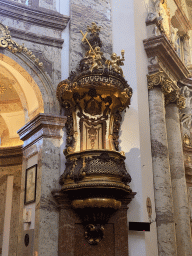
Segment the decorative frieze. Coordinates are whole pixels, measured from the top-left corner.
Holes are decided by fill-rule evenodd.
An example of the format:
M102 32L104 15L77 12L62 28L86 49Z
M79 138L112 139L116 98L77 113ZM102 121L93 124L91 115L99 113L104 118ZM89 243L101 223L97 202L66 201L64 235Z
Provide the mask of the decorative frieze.
M10 32L7 27L6 27L2 24L0 24L0 36L1 34L0 41L0 50L1 48L10 50L11 52L15 54L16 53L21 53L21 52L26 55L26 57L30 58L33 62L33 63L39 67L39 68L43 66L43 63L39 61L39 60L32 52L22 45L17 44L12 38L10 34Z

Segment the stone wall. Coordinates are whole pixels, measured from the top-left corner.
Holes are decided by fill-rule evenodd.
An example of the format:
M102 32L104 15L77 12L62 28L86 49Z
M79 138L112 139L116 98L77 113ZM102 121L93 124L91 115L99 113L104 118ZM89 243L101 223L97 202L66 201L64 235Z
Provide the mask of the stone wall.
M54 89L56 88L61 78L61 50L63 45L63 41L61 38L61 33L66 26L68 21L68 17L62 15L55 11L55 7L47 9L54 9L54 12L46 9L39 8L35 8L15 3L15 2L10 4L9 1L0 1L0 5L2 6L2 10L0 12L0 23L8 27L11 33L12 38L20 45L25 44L23 45L33 52L40 60L44 65L44 72L49 75ZM46 8L47 8L46 4L55 6L55 0L43 0L38 3ZM9 13L8 9L12 10Z
M20 4L22 4L28 6L34 6L41 7L52 10L56 10L56 0L10 0L10 1L16 2Z
M96 22L97 26L101 26L100 37L102 41L102 45L101 51L104 52L104 56L109 59L109 57L112 52L112 29L111 8L110 1L106 0L95 0L87 1L89 0L82 1L84 0L77 1L73 0L71 1L70 32L70 71L75 71L78 66L79 61L81 60L85 53L85 51L81 43L82 38L81 30L85 33L88 25L90 26L92 22Z

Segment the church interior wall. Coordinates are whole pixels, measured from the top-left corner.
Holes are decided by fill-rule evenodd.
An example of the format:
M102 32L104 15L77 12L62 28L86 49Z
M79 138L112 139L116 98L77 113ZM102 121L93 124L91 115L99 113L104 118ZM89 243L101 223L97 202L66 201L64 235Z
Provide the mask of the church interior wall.
M5 16L0 14L0 23L10 27L12 39L20 45L24 45L30 51L43 63L43 67L38 66L27 52L14 53L6 49L0 49L0 65L12 65L16 71L12 70L12 75L21 83L25 83L15 72L19 72L28 83L34 95L34 101L38 106L35 111L30 111L30 103L29 96L23 96L21 121L17 124L21 140L18 145L23 144L23 162L14 162L8 167L3 159L3 146L16 146L16 140L9 143L5 138L1 139L0 154L0 200L2 204L0 215L0 248L5 248L5 241L3 237L5 218L7 180L9 176L13 176L13 190L11 219L9 220L10 226L9 256L21 256L23 245L23 231L34 230L34 252L40 255L58 255L59 231L59 209L51 194L52 190L61 188L58 181L65 168L65 158L63 151L66 145L66 134L63 128L65 123L63 110L59 105L56 95L57 86L60 81L67 79L71 71L76 72L77 65L84 55L85 51L81 43L82 36L80 30L85 33L87 25L95 20L101 28L101 38L103 45L102 50L108 60L113 51L119 55L121 50L125 49L125 65L123 69L125 78L133 89L133 94L130 107L124 114L119 138L120 144L120 150L125 152L127 169L132 178L130 185L133 191L137 193L134 199L129 205L127 216L129 222L152 222L150 226L150 232L143 232L129 231L128 237L129 249L129 256L145 255L150 256L158 255L158 239L156 223L155 201L151 144L149 104L147 82L149 59L143 46L143 40L147 39L149 35L146 25L146 18L153 5L150 0L145 1L135 0L120 0L102 1L88 0L70 1L54 0L12 1L17 7L24 6L29 10L36 7L41 11L56 17L58 12L59 25L63 16L63 25L57 29L55 24L53 28L46 20L43 25L20 19ZM178 0L167 0L172 27L178 27L179 35L182 39L189 27L189 20L190 16L187 10L187 6L182 1L183 9L178 15ZM38 168L36 202L24 206L25 174L26 169L36 164ZM185 166L187 164L188 171L187 182L189 202L192 202L190 160L192 150L184 148ZM183 61L190 71L191 69L190 50L186 43L183 48ZM148 216L146 201L148 197L152 200L152 217ZM166 66L165 71L173 78L177 80L180 74L175 74ZM30 223L23 220L27 211L31 216ZM4 117L0 124L9 126ZM191 32L189 32L189 44L192 45ZM190 217L192 213L192 203L189 203ZM7 131L7 138L11 133L11 125ZM185 81L191 90L190 83L183 80L182 88ZM20 85L20 93L25 92ZM4 114L0 112L2 119ZM9 159L9 153L5 156Z
M60 174L59 164L60 150L60 144L59 140L55 141L51 139L43 140L39 144L38 142L27 151L24 150L22 170L20 164L20 172L14 176L14 182L11 219L7 221L10 225L9 256L22 255L23 251L23 231L35 228L34 241L34 247L36 251L39 250L39 255L45 255L47 251L46 241L43 245L44 250L38 241L49 240L50 252L53 256L57 254L58 234L58 212L53 202L52 210L50 210L51 204L48 197L52 197L50 192L57 187L56 181L58 181ZM27 82L19 95L23 95L23 102L25 101L26 108L23 103L24 114L25 118L23 123L17 123L21 127L26 123L33 119L38 113L60 114L60 110L59 105L56 99L56 89L57 85L61 79L61 52L63 41L61 38L61 27L64 28L65 24L57 28L56 24L54 28L48 25L52 23L48 21L43 27L39 20L36 24L25 22L21 19L6 17L3 14L0 21L5 25L9 26L13 34L12 38L19 45L26 47L26 51L21 53L14 53L5 49L1 49L1 60L5 65L10 65L10 72L15 74L14 75L21 84L21 80L15 73L19 72ZM25 170L35 164L38 164L37 195L36 203L24 206L25 174ZM32 100L34 106L35 100L36 96L39 107L34 115L30 115L29 107L30 103L29 101ZM1 168L1 180L5 177L5 170L18 169L18 166L6 167L6 163L2 160L4 164ZM31 213L31 222L30 227L23 219L27 211ZM6 196L6 180L1 187L1 194L4 200ZM46 8L55 11L55 1L53 1L52 6L47 4ZM30 57L34 53L35 58L39 58L39 62L35 63ZM27 100L25 94L29 92L31 98ZM50 12L43 9L44 13L50 16ZM41 61L44 65L42 68L38 65ZM52 175L53 169L56 169L55 174L57 176ZM3 228L4 222L2 217L1 229ZM1 256L3 242L1 237ZM45 1L40 1L40 5L43 5ZM48 157L48 151L50 151L50 157ZM32 50L32 54L27 54ZM12 16L16 15L13 11ZM18 185L18 179L21 183ZM16 7L20 7L19 3ZM23 93L24 90L29 90L27 91ZM3 153L3 148L0 149ZM32 149L36 146L35 150ZM50 170L49 176L48 169Z
M154 194L152 174L151 148L150 143L150 130L149 123L148 100L148 94L146 77L147 71L147 59L143 47L142 42L146 37L146 30L145 21L147 13L146 5L140 4L136 1L122 1L118 2L114 0L113 2L113 51L117 52L121 49L125 49L125 63L124 74L133 89L133 95L130 108L126 111L122 125L122 130L120 138L121 144L120 142L121 149L126 153L126 163L132 178L131 186L137 193L135 199L129 204L128 217L129 221L149 221L148 219L146 207L146 198L150 197L152 201L152 206L153 212L152 219L155 220L155 213ZM156 230L155 223L151 223L151 233L139 234L137 232L129 231L129 255L139 255L143 253L147 255L157 255L157 249Z

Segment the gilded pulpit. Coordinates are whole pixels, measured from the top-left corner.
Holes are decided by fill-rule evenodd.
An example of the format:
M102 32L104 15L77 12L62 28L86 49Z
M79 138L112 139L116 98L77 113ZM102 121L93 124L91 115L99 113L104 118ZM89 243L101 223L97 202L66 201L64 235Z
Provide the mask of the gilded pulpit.
M74 216L69 225L75 225L71 231L74 234L73 243L78 244L81 239L88 240L82 249L82 253L93 255L97 251L98 255L109 255L104 253L106 240L107 239L115 240L113 252L105 252L120 255L128 255L127 242L127 206L136 193L133 193L129 185L131 178L125 167L125 156L124 152L119 152L119 134L122 117L121 114L130 105L130 101L132 94L132 89L124 78L121 66L124 65L124 52L122 49L120 57L115 53L111 54L111 59L106 59L101 49L102 43L99 34L101 27L99 27L93 22L91 27L87 26L87 32L80 31L82 35L82 44L85 49L85 53L79 64L78 72L72 72L69 78L59 83L57 90L57 97L62 107L65 111L65 115L67 119L66 125L67 141L64 153L66 157L66 167L60 179L61 190L53 193L58 202L62 205L63 213L61 217L66 219L66 214L70 214ZM60 255L67 255L69 248L69 244L65 246L65 240L59 245ZM124 229L126 235L120 247L119 242L118 229ZM81 237L75 235L80 226L81 224L84 229ZM68 231L63 228L60 233L60 237L63 236L68 237L67 233ZM118 219L123 213L123 223ZM74 252L72 255L81 255ZM120 226L118 227L117 221L119 221ZM111 227L113 231L108 232Z

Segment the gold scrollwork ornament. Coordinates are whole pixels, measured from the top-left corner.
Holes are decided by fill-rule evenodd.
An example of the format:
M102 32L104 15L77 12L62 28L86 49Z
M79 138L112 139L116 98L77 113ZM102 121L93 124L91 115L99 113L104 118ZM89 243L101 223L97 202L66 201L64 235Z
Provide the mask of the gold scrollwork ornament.
M158 86L162 84L163 78L162 74L160 72L155 74L149 75L147 75L148 85L148 89L152 89L156 86Z

